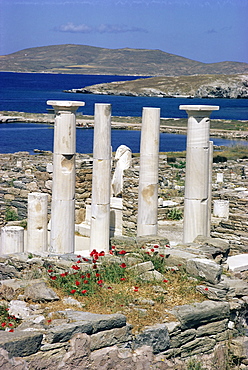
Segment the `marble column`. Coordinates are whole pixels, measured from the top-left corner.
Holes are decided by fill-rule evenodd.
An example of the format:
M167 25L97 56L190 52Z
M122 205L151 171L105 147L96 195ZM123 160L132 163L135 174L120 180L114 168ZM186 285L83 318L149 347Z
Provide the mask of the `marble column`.
M48 202L48 194L44 193L34 192L28 194L28 212L27 235L27 251L32 252L43 252L47 251L48 247L48 232L47 228L48 224L47 208Z
M7 225L1 228L1 248L0 252L1 254L5 254L20 253L24 251L24 228L19 226L7 226Z
M209 230L209 185L210 181L209 174L209 165L210 161L209 156L209 143L210 121L209 117L212 111L220 109L218 106L198 105L182 105L178 108L181 110L186 110L188 117L186 165L185 187L184 206L184 222L183 239L184 243L190 243L199 235L208 236Z
M144 107L142 114L141 142L140 145L140 164L139 179L138 202L137 236L151 235L156 235L158 228L157 218L158 204L158 173L159 151L160 123L160 108L150 108Z
M211 227L211 217L212 199L212 180L213 162L213 141L209 141L209 183L208 194L208 198L207 202L208 204L208 210L207 221L208 223L207 234L206 236L210 237Z
M90 244L90 250L96 249L98 251L102 251L109 252L110 222L110 206L111 184L111 104L95 104L94 121L94 133L93 156L92 196L91 209L91 221Z
M80 101L50 101L46 104L52 105L55 111L54 141L53 160L53 177L52 194L51 217L50 252L60 254L73 253L75 248L75 164L76 142L76 110L80 107L86 104Z

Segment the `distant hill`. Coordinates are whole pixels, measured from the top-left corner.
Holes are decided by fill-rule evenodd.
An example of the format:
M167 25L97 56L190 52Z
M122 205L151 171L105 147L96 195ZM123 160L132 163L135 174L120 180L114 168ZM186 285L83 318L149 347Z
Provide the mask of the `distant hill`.
M160 50L136 49L122 48L124 49L109 49L82 45L67 44L63 45L58 45L32 48L26 49L4 56L0 56L0 71L29 72L43 72L64 73L87 74L130 75L157 76L173 76L203 74L235 74L248 73L248 63L234 62L228 61L216 63L203 63L172 54L167 53Z
M175 97L198 98L248 98L248 74L236 75L222 75L203 75L181 76L173 76L175 77L163 76L137 79L132 81L119 81L115 82L98 84L75 89L68 90L65 92L78 93L109 95L136 96L157 97Z

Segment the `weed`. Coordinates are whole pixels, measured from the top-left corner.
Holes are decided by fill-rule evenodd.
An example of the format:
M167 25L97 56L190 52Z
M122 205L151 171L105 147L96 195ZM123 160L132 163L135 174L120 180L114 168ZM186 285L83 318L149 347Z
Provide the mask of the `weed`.
M17 318L13 315L9 315L7 306L3 305L0 305L0 330L14 331L14 328L17 327L20 322L20 319Z
M5 212L5 220L8 221L16 221L18 220L18 216L15 210L10 207L8 207Z
M183 218L183 214L181 210L177 208L173 208L168 212L167 217L168 219L173 220L179 220Z
M202 365L201 361L196 360L198 359L192 358L187 362L187 370L204 370L204 367L203 369Z

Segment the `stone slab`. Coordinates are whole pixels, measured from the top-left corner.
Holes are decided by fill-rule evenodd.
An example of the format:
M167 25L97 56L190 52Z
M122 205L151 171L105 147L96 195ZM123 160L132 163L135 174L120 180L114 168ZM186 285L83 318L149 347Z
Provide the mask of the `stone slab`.
M240 255L231 256L227 258L227 263L229 267L230 270L236 272L240 272L248 270L248 254L238 254Z
M28 356L37 352L40 348L43 337L43 333L26 332L20 331L19 332L17 328L14 332L1 332L0 341L0 347L4 348L11 356L20 357Z

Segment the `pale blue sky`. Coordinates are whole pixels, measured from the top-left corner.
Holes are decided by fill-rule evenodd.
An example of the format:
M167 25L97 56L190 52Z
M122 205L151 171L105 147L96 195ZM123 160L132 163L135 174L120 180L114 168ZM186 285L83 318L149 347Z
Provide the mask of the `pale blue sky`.
M0 0L0 55L8 54L25 48L61 44L79 44L110 48L122 48L127 47L134 48L159 49L169 53L175 54L206 63L228 61L248 62L248 0L108 0Z

